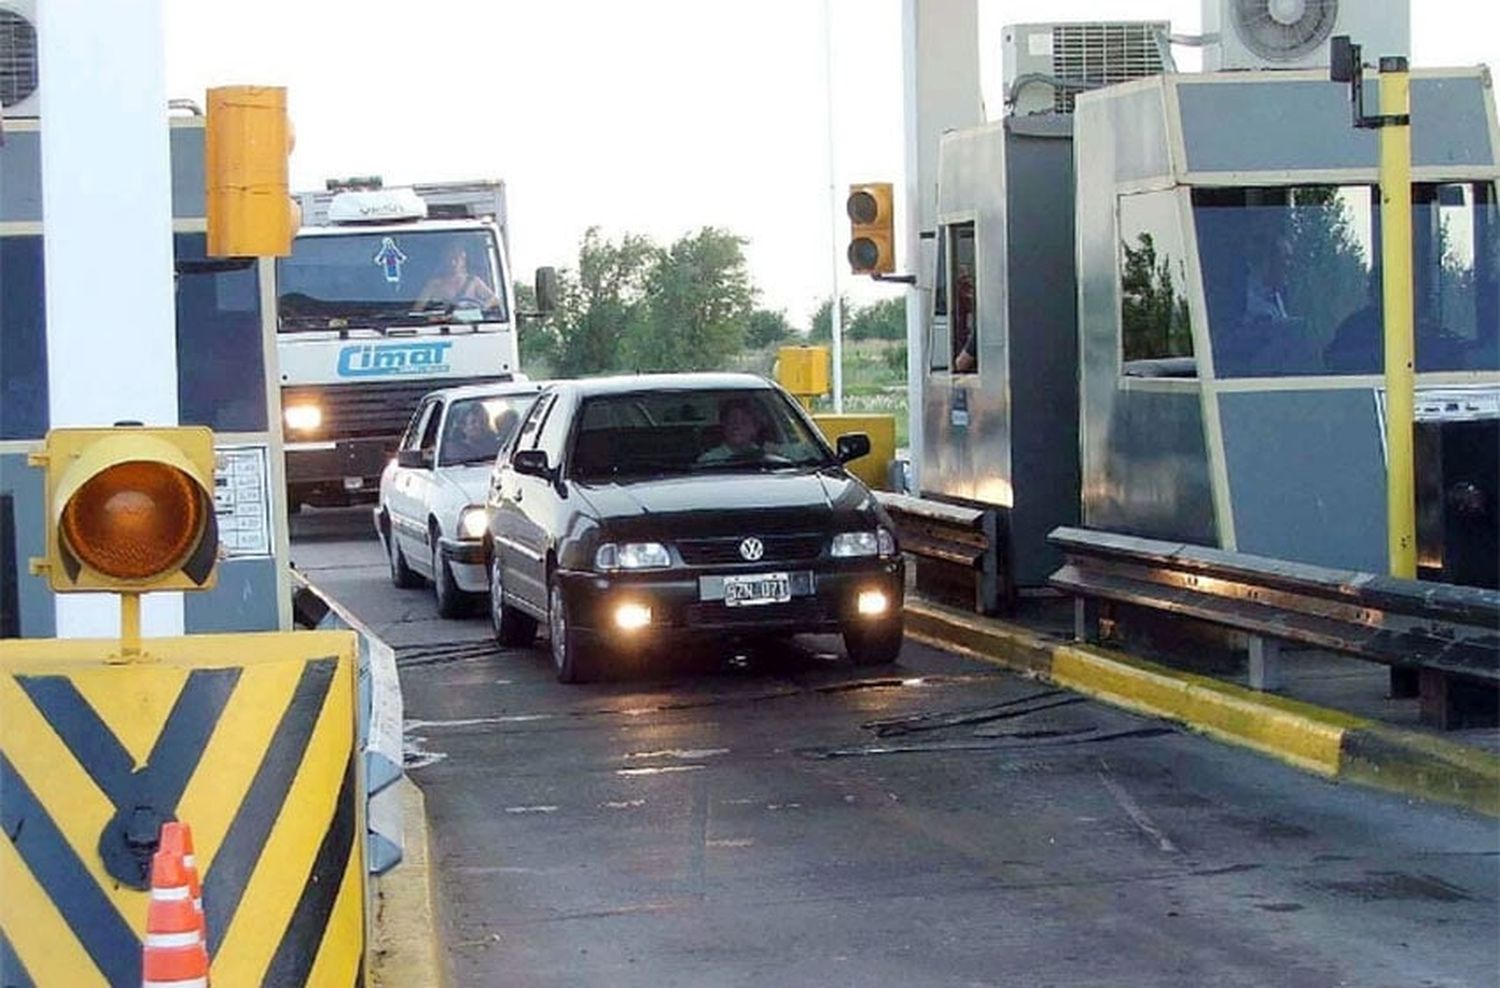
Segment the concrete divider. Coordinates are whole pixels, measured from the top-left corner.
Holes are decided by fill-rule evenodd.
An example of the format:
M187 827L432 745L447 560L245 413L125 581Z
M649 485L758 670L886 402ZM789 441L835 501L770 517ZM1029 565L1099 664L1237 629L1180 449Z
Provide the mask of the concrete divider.
M1250 748L1322 777L1361 784L1500 816L1500 757L1472 747L1152 663L1120 652L1058 640L1024 627L909 599L906 608L906 634L919 641L970 655L1137 712L1173 720L1216 739Z

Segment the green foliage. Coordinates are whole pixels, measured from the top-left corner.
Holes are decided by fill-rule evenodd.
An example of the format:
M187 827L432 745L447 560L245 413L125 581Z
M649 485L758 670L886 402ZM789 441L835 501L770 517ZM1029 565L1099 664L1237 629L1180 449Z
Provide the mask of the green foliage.
M744 239L708 226L695 234L678 239L666 252L657 252L649 265L645 280L646 316L631 327L623 347L629 367L639 370L696 370L719 369L742 348L754 294L743 253Z
M893 340L906 339L906 304L904 295L876 302L868 306L856 308L847 323L847 337L853 340L880 339Z
M748 317L745 334L745 344L748 348L759 349L779 344L789 339L794 332L784 311L775 311L764 309L755 309Z
M1305 319L1306 324L1319 336L1316 346L1326 346L1341 322L1373 300L1370 263L1354 232L1351 206L1336 187L1303 187L1294 192L1284 236L1288 244L1290 277L1287 292L1287 308Z
M1191 355L1192 351L1189 308L1185 295L1180 295L1172 274L1172 258L1165 256L1159 259L1152 234L1144 232L1138 235L1136 247L1123 243L1125 259L1121 280L1121 306L1124 361Z
M535 376L546 376L557 363L559 347L559 337L556 322L556 314L543 318L522 318L520 314L535 311L536 305L534 286L518 281L513 283L517 310L518 341L522 368Z

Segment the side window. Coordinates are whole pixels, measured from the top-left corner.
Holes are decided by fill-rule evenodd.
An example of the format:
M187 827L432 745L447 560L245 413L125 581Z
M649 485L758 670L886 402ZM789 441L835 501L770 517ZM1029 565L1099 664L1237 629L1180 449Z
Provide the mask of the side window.
M1120 312L1122 371L1125 376L1196 377L1186 276L1186 259L1175 192L1160 191L1121 196L1118 202Z
M975 224L971 222L950 225L949 229L950 272L949 287L952 360L951 365L953 373L977 373L979 369L979 332Z
M552 405L556 402L557 398L556 394L544 394L533 404L520 429L513 449L527 449L536 447L537 435L541 422Z
M420 449L418 439L423 433L423 428L429 413L436 403L432 401L428 401L419 406L413 415L401 439L399 448L403 450Z
M443 401L432 401L429 414L421 429L421 438L418 448L430 456L435 456L443 407Z
M929 370L937 372L948 371L950 352L949 301L947 274L948 227L940 225L937 240L936 268L933 284L933 315L930 324L930 334L928 342Z
M556 464L561 462L572 418L568 404L561 401L560 397L551 403L541 422L537 446L546 452L551 463Z

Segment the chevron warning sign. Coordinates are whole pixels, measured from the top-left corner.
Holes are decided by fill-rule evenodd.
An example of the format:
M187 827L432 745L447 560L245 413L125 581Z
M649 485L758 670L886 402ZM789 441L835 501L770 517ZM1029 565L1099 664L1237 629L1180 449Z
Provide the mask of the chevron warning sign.
M214 983L221 985L358 985L364 978L365 909L360 766L355 753L354 636L347 632L296 632L146 640L149 661L121 664L110 655L120 647L112 641L19 640L0 644L0 986L140 985L150 862L163 821L190 822L195 839Z

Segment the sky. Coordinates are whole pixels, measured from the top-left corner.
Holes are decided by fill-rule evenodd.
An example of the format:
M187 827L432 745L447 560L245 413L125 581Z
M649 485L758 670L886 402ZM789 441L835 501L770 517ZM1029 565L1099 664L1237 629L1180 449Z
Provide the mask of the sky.
M834 284L859 303L899 291L850 276L841 259L848 230L841 203L849 182L903 179L901 0L828 0L831 46L821 0L407 0L164 0L168 94L200 101L209 86L240 84L285 85L297 135L291 167L294 189L320 188L328 177L379 174L389 183L499 177L507 183L513 276L527 281L537 265L574 266L583 231L597 224L606 235L645 234L663 244L710 224L741 235L762 306L784 311L801 327ZM1176 34L1195 34L1202 24L1201 0L978 0L982 98L991 119L1002 107L1001 33L1006 24L1041 21L1169 19ZM1412 23L1413 63L1419 65L1500 64L1500 5L1478 0L1415 0ZM1196 69L1196 51L1180 52L1179 68ZM832 142L827 80L832 77Z

